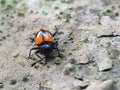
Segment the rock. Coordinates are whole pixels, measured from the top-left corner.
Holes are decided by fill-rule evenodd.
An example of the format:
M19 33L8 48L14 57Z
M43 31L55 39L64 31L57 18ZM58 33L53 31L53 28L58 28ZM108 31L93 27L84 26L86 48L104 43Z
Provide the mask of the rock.
M106 90L113 90L113 87L115 83L113 80L106 80L108 81L104 81L101 85L101 89Z
M112 62L108 57L107 52L104 48L100 47L99 46L97 53L97 60L96 61L100 72L101 71L108 70L112 68Z
M107 59L103 59L102 63L101 61L99 62L97 62L99 68L99 72L100 71L108 70L112 68L112 61L111 60L106 58Z
M104 16L100 19L102 20L100 21L102 25L100 27L96 27L96 31L94 32L96 32L98 37L104 35L115 35L113 36L117 35L120 35L120 29L119 31L120 24L119 26L120 21L116 21L109 18L111 17L108 16Z
M89 85L88 88L85 90L113 90L114 85L114 81L112 80L108 80L106 81L102 81L104 82L98 81L91 83L90 87Z
M109 24L111 20L109 16L103 16L101 19L101 24L104 26L109 26L111 24Z
M79 64L85 64L89 63L89 61L88 56L84 53L79 56L80 60L79 61L77 60Z
M85 81L76 80L73 82L73 86L78 87L84 88L88 86L88 83L84 82Z
M77 64L86 64L90 62L89 57L90 54L87 48L88 47L83 47L82 49L78 50L77 50L72 53L75 60Z

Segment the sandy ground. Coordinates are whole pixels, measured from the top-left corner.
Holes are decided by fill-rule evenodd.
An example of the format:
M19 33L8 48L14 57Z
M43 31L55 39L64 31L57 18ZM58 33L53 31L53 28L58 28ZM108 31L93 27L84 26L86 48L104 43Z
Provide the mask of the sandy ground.
M120 25L120 18L119 14L120 8L120 1L118 0L58 0L20 0L22 1L16 0L0 0L0 89L3 90L98 90L119 90L120 84L120 71L119 73L120 65L120 29L119 31ZM31 53L33 54L31 59L28 59L29 50L33 47L35 47L35 44L31 42L29 38L32 37L36 29L43 27L47 27L53 33L55 30L55 25L59 26L59 32L55 38L59 43L58 47L63 58L56 57L48 61L47 65L43 66L44 65L38 63L33 67L30 66L34 61L39 59L34 55L34 51ZM99 83L94 81L100 81ZM90 83L94 82L94 84Z

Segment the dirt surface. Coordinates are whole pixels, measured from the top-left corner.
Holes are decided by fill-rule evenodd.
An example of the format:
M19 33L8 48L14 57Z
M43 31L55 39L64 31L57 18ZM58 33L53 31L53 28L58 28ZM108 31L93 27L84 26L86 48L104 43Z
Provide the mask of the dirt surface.
M120 90L120 39L120 0L0 0L0 89L3 90ZM34 51L32 53L32 58L28 59L29 50L33 47L37 46L28 38L32 37L36 29L43 27L47 27L53 34L55 31L55 27L57 24L59 31L55 38L59 43L58 47L63 58L56 57L49 60L45 66L41 64L37 63L33 68L31 65L34 61L39 60L39 58L35 56Z

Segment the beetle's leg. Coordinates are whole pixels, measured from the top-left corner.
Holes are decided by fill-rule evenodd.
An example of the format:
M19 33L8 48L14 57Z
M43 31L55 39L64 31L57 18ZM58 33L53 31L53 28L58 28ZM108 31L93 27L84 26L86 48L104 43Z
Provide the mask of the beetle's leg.
M58 29L56 25L55 27L55 31L53 35L52 34L53 38L58 32Z
M33 63L32 62L31 67L32 67L37 63L40 61L37 61Z
M56 49L58 53L58 57L62 58L62 55L61 57L60 52L58 48L57 47L52 49Z
M39 51L38 49L35 53L35 55L39 57L41 59L31 64L32 68L37 62L38 64L38 62L44 65L46 64L46 60L45 63L41 62L45 57L43 57L43 58L38 55Z
M40 51L39 50L35 52L35 55L39 57L41 61L42 58L37 54L40 52Z
M31 41L32 44L34 42L34 38L33 37L29 37L29 38Z
M32 49L33 50L40 49L37 47L33 48L31 48L29 54L28 58L30 58L31 54Z
M56 42L52 42L52 46L54 50L55 47L56 49L58 45L58 41L54 41Z
M40 62L38 63L45 65L46 63L47 62L44 63L40 61L44 59L45 58L41 58L41 60L39 60L31 64L32 68L36 63Z
M43 59L38 55L39 51L38 49L35 53L35 55L39 57L41 59L31 64L32 67L37 63L41 61Z

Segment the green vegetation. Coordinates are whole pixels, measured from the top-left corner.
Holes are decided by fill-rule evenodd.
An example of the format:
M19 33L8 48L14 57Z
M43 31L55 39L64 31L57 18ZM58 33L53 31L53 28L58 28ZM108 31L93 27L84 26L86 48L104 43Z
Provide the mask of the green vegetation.
M16 14L20 17L24 17L24 12L19 12Z
M17 80L16 79L12 79L10 82L11 85L15 85L17 82Z
M5 40L7 38L4 36L1 38Z
M22 67L26 66L25 65L25 63L21 61L22 62L17 63Z
M55 0L44 0L47 1L57 1Z
M4 86L2 82L0 82L0 89L4 88Z
M115 6L111 6L111 8L107 9L104 11L102 13L103 16L107 16L118 17L119 16L119 12L114 11L116 10ZM119 7L119 6L118 5L118 7Z
M119 16L119 13L117 12L116 11L115 16Z
M3 5L7 4L6 3L6 0L1 0L0 4L1 3Z
M3 33L2 29L1 31L0 29L0 33Z
M24 82L30 81L29 80L29 75L25 75L22 80Z
M69 0L61 0L61 3L69 3Z
M55 11L56 10L60 8L57 6L54 7Z
M5 9L5 10L9 10L13 9L13 6L8 4Z
M108 9L102 13L104 16L108 16L113 15L113 11L109 9Z
M15 58L17 58L19 55L19 53L17 53L12 56Z

